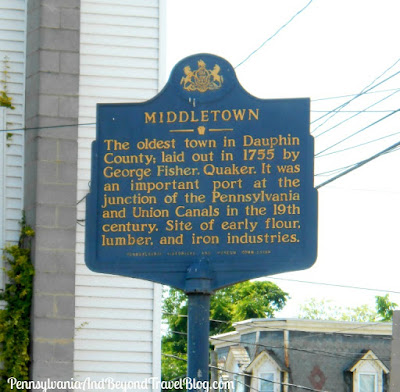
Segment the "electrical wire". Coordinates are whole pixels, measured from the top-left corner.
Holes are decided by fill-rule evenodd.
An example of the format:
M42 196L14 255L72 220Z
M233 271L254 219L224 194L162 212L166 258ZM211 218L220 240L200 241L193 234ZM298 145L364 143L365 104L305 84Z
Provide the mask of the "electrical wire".
M80 126L87 126L96 125L96 123L77 123L73 124L57 125L52 126L48 126L28 127L20 128L8 129L4 129L0 130L0 132L9 132L26 131L37 130L62 128Z
M332 358L339 358L354 359L355 356L359 356L361 352L352 352L346 351L340 352L336 352L321 350L316 350L283 346L272 346L259 343L247 342L239 342L227 339L220 338L211 336L210 340L220 341L228 343L233 343L236 345L242 345L244 346L249 345L264 348L268 350L272 350L276 349L283 350L288 349L286 350L292 351L299 352L307 354L324 356ZM383 360L388 361L391 359L384 357L377 360ZM259 331L263 330L263 327L258 327ZM289 331L290 332L303 332L301 331ZM318 336L318 334L314 334L313 337ZM390 338L385 340L391 340ZM277 331L276 327L274 330ZM328 332L324 334L329 334Z
M299 283L310 284L328 286L341 288L352 289L371 291L388 293L393 294L400 294L400 291L384 290L382 289L370 288L355 286L337 284L322 282L316 282L299 280L295 279L291 279L275 277L268 277L268 279L278 280Z
M161 314L165 315L169 315L178 317L187 318L188 316L189 315L177 314L164 312ZM226 324L230 324L230 322L228 321L221 320L209 319L209 321L214 322Z
M272 35L268 38L256 49L252 52L243 60L237 65L234 68L236 69L242 65L247 61L257 52L266 44L271 40L282 30L286 27L300 14L311 4L313 0L310 0L305 6L289 19L290 20L283 25Z
M321 184L318 185L314 188L318 189L328 184L349 173L359 168L369 162L379 157L392 151L392 150L395 151L400 146L400 142L398 142L393 145L368 158L354 165L350 168L326 181Z
M382 140L396 135L400 134L400 132L397 132L387 135L362 143L346 148L339 150L334 151L329 153L320 155L315 157L315 158L319 158L339 153L353 149Z
M223 372L235 375L246 376L251 376L251 377L259 380L281 385L285 386L289 386L295 388L301 389L313 392L328 392L319 389L319 390L295 384L289 383L276 382L274 381L269 380L256 376L238 372L234 372L211 365L209 365L209 368L216 369L222 372ZM187 363L187 359L182 358L178 356L171 354L162 353L162 356L168 357L185 362Z
M211 368L216 369L222 372L223 372L235 375L239 375L244 377L246 376L250 376L255 379L263 381L266 381L274 384L278 384L283 386L287 386L308 391L317 392L329 392L319 389L318 390L311 388L307 387L296 384L279 382L268 380L254 375L244 374L246 373L234 372L230 371L211 365L208 366Z
M400 109L397 109L375 121L372 123L353 133L337 142L333 144L321 151L314 155L317 157L323 153L340 144L358 134L375 125L385 120L400 111Z
M326 97L314 99L311 99L311 102L317 102L321 101L338 99L343 98L351 97L355 96L360 93L356 93L351 94L343 95L340 96ZM384 89L386 90L381 90L365 92L363 95L375 94L379 93L393 91L398 89Z
M400 73L400 71L398 71L382 81L365 90L365 88L359 93L344 103L336 107L336 108L329 112L312 121L311 124L312 124L324 118L330 114L332 114L330 117L321 124L316 127L313 132L314 132L319 128L322 126L334 116L342 109L352 102L356 99L365 94L371 90L384 83L392 78L396 76Z
M343 114L348 113L356 113L360 114L365 113L386 113L391 112L395 109L392 109L388 110L349 110L339 111L337 112ZM332 111L324 110L310 110L310 112L323 113L331 112Z
M359 355L361 352L341 351L340 352L334 351L319 350L313 349L298 348L291 346L275 346L263 344L259 342L241 342L237 340L233 340L219 337L217 335L209 337L211 340L224 342L228 343L248 345L262 347L269 350L278 349L284 349L286 348L291 351L301 352L309 354L321 355L331 357L347 358L352 359L355 355ZM282 328L263 326L258 326L254 325L254 327L260 330L298 332L306 334L301 337L306 338L310 337L314 338L319 336L334 335L340 334L347 335L355 330L367 328L370 326L382 325L382 322L369 322L367 323L361 323L364 325L358 325L355 327L351 327L340 329L335 331L327 332L310 333L310 331L302 330L294 330ZM378 340L391 340L391 337L379 336L374 335L374 338ZM188 333L170 330L169 333L187 336ZM387 358L381 358L381 360L390 360Z
M319 137L327 133L350 120L363 113L363 111L359 111L347 118L327 129L315 136L315 137ZM375 102L366 108L366 110L367 110L388 99L400 91L400 89L399 89L395 91L390 93L390 94L383 98ZM394 113L395 110L390 111Z

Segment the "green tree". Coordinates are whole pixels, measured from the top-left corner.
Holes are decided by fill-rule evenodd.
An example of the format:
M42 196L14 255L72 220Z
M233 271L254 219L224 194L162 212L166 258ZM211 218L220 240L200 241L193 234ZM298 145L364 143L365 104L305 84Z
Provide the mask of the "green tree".
M210 299L210 335L220 334L234 330L231 323L251 318L273 317L275 312L282 309L286 303L288 295L273 283L264 281L246 281L217 291ZM163 317L169 329L162 339L162 352L171 356L162 357L162 380L171 380L186 375L186 362L177 360L174 356L186 359L187 345L187 296L180 290L172 288L166 291L163 306Z
M376 309L374 310L367 305L363 305L356 307L343 307L333 304L332 301L324 299L320 300L313 298L300 307L300 311L299 318L321 320L333 320L344 321L363 322L386 321L390 321L393 316L393 311L397 306L397 304L389 300L389 295L387 294L384 296L376 296Z
M381 318L381 321L391 321L393 317L393 312L399 304L390 301L389 298L389 294L384 295L386 296L376 296L376 309L378 314Z
M12 109L16 109L15 108L12 104L12 99L8 94L8 88L7 88L9 77L9 60L7 56L5 56L3 60L3 69L1 72L1 77L0 82L2 86L2 88L0 91L0 107L4 107Z

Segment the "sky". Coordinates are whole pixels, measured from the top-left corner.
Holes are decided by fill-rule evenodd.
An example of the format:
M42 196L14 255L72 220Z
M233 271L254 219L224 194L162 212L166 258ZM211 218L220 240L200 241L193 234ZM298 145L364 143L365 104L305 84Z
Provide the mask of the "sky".
M364 160L400 141L400 113L392 113L400 107L400 81L400 60L400 53L398 49L400 4L398 0L201 0L168 0L167 4L166 43L166 78L176 63L186 56L198 53L210 53L223 57L234 66L240 83L251 94L260 98L288 98L311 97L311 131L315 139L315 185L320 184L342 171L333 171ZM310 269L272 276L271 280L290 294L291 299L277 317L298 317L301 305L312 298L327 299L340 306L375 305L375 296L389 293L391 300L400 304L399 254L400 242L400 150L384 155L319 189L318 256L316 263ZM333 116L327 113L375 84L379 85L355 99ZM292 280L367 288L371 290L343 288L318 284L302 283Z

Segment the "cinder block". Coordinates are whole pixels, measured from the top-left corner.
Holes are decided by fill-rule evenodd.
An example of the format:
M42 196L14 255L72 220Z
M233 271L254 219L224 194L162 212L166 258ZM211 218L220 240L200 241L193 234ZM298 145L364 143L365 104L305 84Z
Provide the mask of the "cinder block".
M60 54L60 70L62 73L75 74L79 74L79 53L63 52L61 53Z
M75 163L60 162L58 165L58 181L62 183L75 183L77 178L77 165L76 161Z
M61 11L61 28L68 29L79 30L80 26L80 10L76 8L62 8Z
M39 50L40 48L40 30L41 29L37 28L36 29L32 29L27 35L26 42L26 52L28 58L32 53L33 53Z
M76 96L78 92L78 87L79 77L76 75L62 74L42 73L40 78L40 82L39 91L41 94L58 95L69 95Z
M62 117L78 117L79 103L79 99L77 96L73 97L72 96L68 97L62 96L59 99L59 116Z
M54 273L50 273L36 272L34 279L34 289L35 295L74 295L75 289L75 276L71 274Z
M39 52L38 50L34 52L33 52L27 57L26 62L26 77L28 77L38 73L40 69L40 59Z
M40 87L40 75L38 74L34 74L26 79L26 100L29 102L30 99L34 99L38 100L37 94L39 93ZM37 115L38 113L38 109L33 113L32 111L32 114L28 112L29 115ZM38 108L38 103L36 107Z
M31 356L31 360L34 361L47 361L51 362L54 361L54 356L55 346L53 342L51 341L46 342L42 341L38 341L33 343L34 350L32 350Z
M73 361L61 361L57 362L53 361L44 361L34 360L31 367L32 369L31 378L38 381L57 380L70 380L73 376ZM41 390L33 391L31 392L44 392ZM58 389L54 389L55 392L59 391ZM64 389L62 392L66 392ZM33 349L34 351L34 344Z
M57 152L57 148L58 142L56 138L55 139L56 135L53 132L53 137L51 138L47 138L43 137L39 138L37 143L38 153L38 159L46 161L55 161L58 159Z
M60 228L71 228L75 229L76 224L77 220L77 215L76 206L69 207L65 206L57 206L57 211L56 226Z
M76 184L47 184L43 183L45 178L38 173L38 183L37 202L42 204L65 205L73 205L76 201Z
M48 137L52 138L56 137L57 139L66 140L77 140L77 126L68 126L71 124L76 124L79 120L76 118L60 118L41 116L38 122L38 126L41 127L39 134L42 137Z
M35 268L37 272L48 272L66 274L75 274L75 250L65 251L48 250L38 249L35 253L34 258Z
M27 2L27 6L28 14L34 10L40 7L41 0L30 0L28 1Z
M57 295L55 297L57 313L57 317L64 318L74 318L75 314L75 297L73 296L63 296Z
M39 248L54 249L61 249L59 250L68 249L75 249L75 229L62 229L58 228L50 229L39 227L37 225L35 235L35 242Z
M41 94L39 98L39 115L52 116L56 117L58 116L59 104L59 100L58 96L52 95L47 95Z
M40 8L41 14L41 27L54 28L60 28L61 24L60 22L61 18L60 13L61 15L61 10L57 7L43 6Z
M32 118L38 115L39 107L39 101L35 95L34 94L30 94L26 96L25 115L27 119ZM35 77L30 77L26 80L27 82L27 86L29 83L31 88L30 90L26 90L27 92L32 91L32 89L39 89L39 84L35 85L32 83L35 82L31 79ZM26 126L29 127L28 123L26 123Z
M79 8L80 6L80 0L43 0L41 1L43 6L48 6L61 8Z
M72 361L74 356L74 343L72 339L71 341L64 343L55 343L54 346L54 361L61 361L63 362Z
M58 29L41 28L41 48L46 49L52 50L67 51L75 51L79 50L79 31L74 30Z
M36 206L36 225L41 226L52 227L56 227L56 206L52 206L40 204ZM46 162L39 162L39 165L46 164L48 163Z
M33 227L34 225L35 227L36 217L36 209L28 208L25 204L25 214L26 222ZM27 204L27 199L25 196L25 201ZM33 192L29 192L32 194L33 194Z
M40 53L40 70L43 72L59 72L60 70L60 55L59 51L53 51L41 50Z
M33 335L34 339L73 339L74 335L74 319L65 319L43 318L35 318L33 325Z
M58 143L58 159L59 161L68 162L72 162L76 163L77 161L77 155L78 145L76 140L59 140Z
M55 309L56 311L55 304L55 295L37 294L33 298L33 313L34 317L43 318L43 317L47 318L51 318L56 316Z

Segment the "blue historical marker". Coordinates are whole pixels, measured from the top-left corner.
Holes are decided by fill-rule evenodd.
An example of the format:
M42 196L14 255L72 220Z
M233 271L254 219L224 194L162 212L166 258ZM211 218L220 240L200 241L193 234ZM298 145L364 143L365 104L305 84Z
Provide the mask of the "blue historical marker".
M209 308L209 295L212 291L237 282L266 275L308 268L315 262L317 249L317 193L313 186L314 142L309 133L310 99L258 99L248 94L238 83L232 66L222 58L208 54L200 54L186 58L176 65L166 86L155 98L143 103L115 104L99 104L97 108L97 135L92 147L92 168L91 189L87 199L85 264L94 271L145 279L177 287L191 294L189 303L196 302L197 308ZM198 377L198 366L190 360L190 349L197 351L196 342L190 343L192 334L189 330L189 373ZM189 327L194 331L200 327L189 320ZM206 341L203 356L208 355L208 345Z

